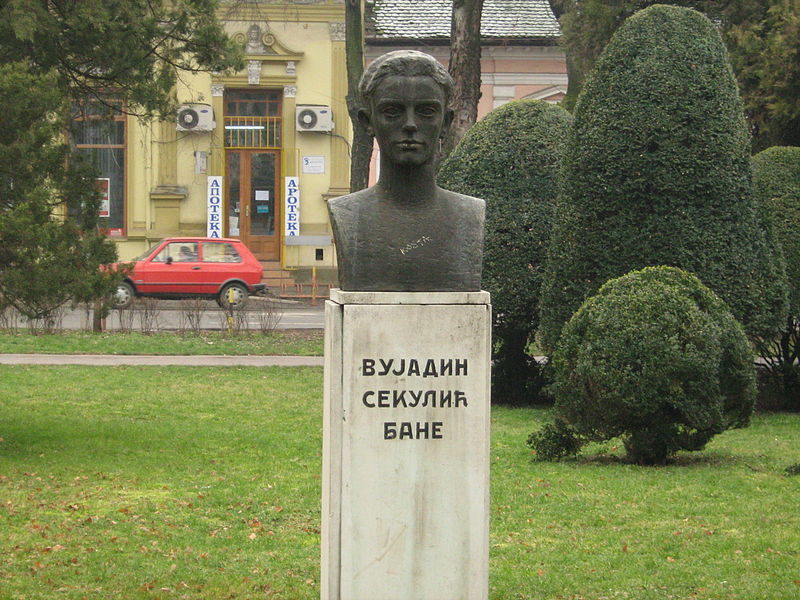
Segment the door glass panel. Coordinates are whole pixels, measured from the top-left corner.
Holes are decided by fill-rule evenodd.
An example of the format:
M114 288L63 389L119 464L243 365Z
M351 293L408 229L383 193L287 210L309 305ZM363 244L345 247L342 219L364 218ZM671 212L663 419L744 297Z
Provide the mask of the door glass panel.
M227 170L228 175L227 180L227 184L228 212L227 216L228 224L228 235L233 236L240 236L240 197L241 175L241 153L229 151L227 154L228 161Z
M251 158L251 188L250 235L275 235L275 155L271 153L252 153Z

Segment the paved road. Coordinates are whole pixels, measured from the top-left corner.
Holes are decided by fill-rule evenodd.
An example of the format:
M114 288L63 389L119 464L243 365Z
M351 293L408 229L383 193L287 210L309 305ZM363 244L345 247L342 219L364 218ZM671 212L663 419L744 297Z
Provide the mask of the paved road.
M323 366L324 357L308 356L240 356L218 355L168 356L142 355L73 355L51 354L0 354L0 364L70 365L103 366L130 365L135 366L147 365L164 366L170 365L185 366Z
M257 297L251 297L245 315L248 328L258 330L260 326L260 314L273 308L281 315L277 329L324 329L324 301L320 300L313 306L305 302L279 300L270 303ZM180 301L170 300L158 300L158 330L176 330L185 328L184 322L185 316ZM81 307L65 312L61 325L65 329L90 329L92 321L91 310ZM219 330L225 327L225 315L212 300L203 304L205 311L201 317L201 330ZM131 320L133 329L139 329L143 310L135 307L122 312L114 310L106 321L106 328L111 330L120 329L120 315Z

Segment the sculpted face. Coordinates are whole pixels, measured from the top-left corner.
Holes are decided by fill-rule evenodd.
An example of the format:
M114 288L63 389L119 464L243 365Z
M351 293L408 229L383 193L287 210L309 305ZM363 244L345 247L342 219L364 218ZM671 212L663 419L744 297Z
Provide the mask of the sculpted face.
M444 129L449 126L453 116L452 111L446 107L444 90L430 76L409 76L393 75L385 78L376 87L371 105L371 114L364 110L359 114L366 121L368 130L375 136L381 149L381 159L402 166L420 166L431 161L436 153L438 141Z

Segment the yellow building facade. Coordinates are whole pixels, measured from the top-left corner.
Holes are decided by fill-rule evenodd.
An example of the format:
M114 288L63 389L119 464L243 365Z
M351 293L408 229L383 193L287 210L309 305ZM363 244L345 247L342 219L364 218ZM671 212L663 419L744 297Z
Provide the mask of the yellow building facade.
M335 263L326 200L349 192L349 143L351 132L346 105L344 0L305 0L301 2L224 2L219 15L228 34L244 48L246 69L234 74L210 73L182 74L176 87L177 121L143 121L135 117L122 118L113 133L90 147L101 156L102 186L109 193L102 224L117 243L121 259L132 259L162 237L206 235L241 238L268 269L293 273L297 281L334 281Z

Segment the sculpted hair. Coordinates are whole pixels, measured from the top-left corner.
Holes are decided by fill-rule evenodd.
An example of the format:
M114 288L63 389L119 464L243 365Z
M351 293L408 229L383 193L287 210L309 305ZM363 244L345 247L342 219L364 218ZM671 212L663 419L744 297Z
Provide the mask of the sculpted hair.
M369 107L375 90L382 80L390 75L411 76L429 76L442 87L445 95L445 103L448 103L454 87L454 81L445 68L433 57L425 53L412 50L399 50L384 54L369 65L363 74L359 83L359 93L361 98L362 106Z

